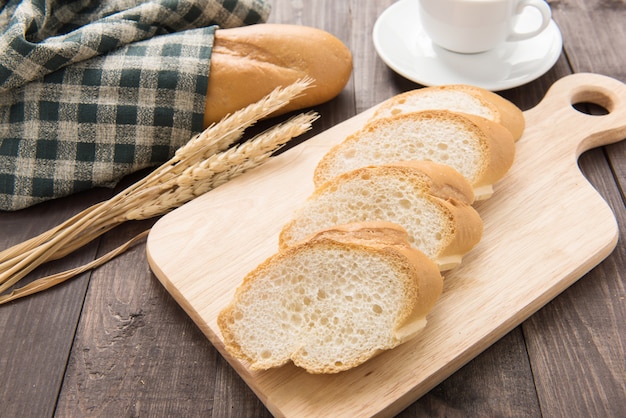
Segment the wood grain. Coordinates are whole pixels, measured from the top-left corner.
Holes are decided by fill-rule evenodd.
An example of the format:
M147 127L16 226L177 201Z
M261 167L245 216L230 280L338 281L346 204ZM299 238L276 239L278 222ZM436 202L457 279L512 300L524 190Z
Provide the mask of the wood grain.
M291 366L260 373L252 372L225 352L214 320L246 273L275 252L278 231L312 191L310 180L315 165L328 149L364 124L371 113L371 109L309 140L258 169L215 190L161 219L153 229L147 243L148 259L158 278L275 415L347 416L397 413L470 360L545 304L611 253L617 241L617 228L612 212L577 169L578 156L586 150L620 140L626 133L626 86L616 80L590 74L577 74L559 80L536 107L526 111L527 128L517 147L516 163L497 188L494 197L476 205L485 222L484 240L469 255L460 267L447 274L444 295L434 309L425 333L415 340L382 355L360 367L333 377L309 375ZM611 108L613 112L604 116L591 116L577 111L570 105L579 101L597 102ZM180 257L170 257L175 248L180 252ZM201 267L207 264L213 266L209 272Z
M0 307L0 374L4 383L0 387L1 416L51 416L54 412L58 393L63 382L65 367L72 345L74 333L79 320L88 284L88 274L83 274L71 282L52 289L47 292ZM0 239L4 240L2 249L26 240L57 225L97 200L99 193L79 194L65 199L66 205L43 205L11 213L3 213L0 219ZM59 260L41 267L19 283L23 285L35 278L65 270L92 261L98 246L91 244L82 249L71 259Z

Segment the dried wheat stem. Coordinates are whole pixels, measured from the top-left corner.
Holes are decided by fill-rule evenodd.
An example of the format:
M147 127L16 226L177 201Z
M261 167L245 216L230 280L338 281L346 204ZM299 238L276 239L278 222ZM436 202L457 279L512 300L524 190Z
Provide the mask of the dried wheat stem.
M40 292L63 282L84 272L95 268L109 261L118 255L124 252L139 241L148 235L149 230L147 230L127 242L101 257L91 262L80 267L63 272L38 279L31 283L18 289L12 291L6 295L0 295L0 305L28 295Z
M77 219L75 223L60 232L45 243L31 250L22 257L18 257L19 261L8 268L4 268L4 262L2 273L0 273L0 293L4 292L20 280L37 267L50 260L59 257L54 256L60 252L63 253L63 249L71 242L75 239L79 238L83 232L94 226L99 226L91 230L99 230L102 224L102 219L85 217ZM10 259L6 264L12 263Z
M107 221L103 222L99 217L95 219L99 222L90 225L89 229L72 238L61 248L54 253L49 255L46 261L50 261L62 258L67 255L86 245L94 239L114 228L118 224L113 222ZM27 258L32 256L32 254L41 249L42 245L38 247L30 248L12 258L8 259L0 264L0 275L8 271L13 267ZM7 277L3 276L0 280L0 284L9 279ZM102 227L97 224L102 222Z
M64 229L76 222L76 219L92 216L94 212L98 212L100 204L96 204L80 212L61 224L37 236L8 248L0 252L0 266L4 262L11 259L44 243Z
M112 214L105 201L74 216L59 226L28 241L5 250L0 263L0 284L4 283L11 278L14 272L34 260L39 260L37 264L60 258L79 247L77 245L84 245L96 236L87 241L84 239L82 231L99 231L106 226L110 217L101 214ZM48 253L44 260L43 256L45 249L56 244L58 250L54 253ZM100 235L110 229L110 227L103 232L99 232ZM64 246L59 246L60 240ZM84 225L88 222L88 228Z

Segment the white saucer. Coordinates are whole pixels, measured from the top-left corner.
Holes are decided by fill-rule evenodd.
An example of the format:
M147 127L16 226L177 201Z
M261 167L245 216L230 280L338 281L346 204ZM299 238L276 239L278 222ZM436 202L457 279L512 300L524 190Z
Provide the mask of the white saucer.
M541 76L555 64L561 53L562 47L562 38L560 30L553 20L541 34L527 40L505 43L493 50L477 54L464 54L454 53L434 45L420 25L419 8L417 0L400 0L385 10L376 21L373 31L373 40L376 51L384 62L393 70L404 77L417 83L428 86L447 84L470 84L494 91L504 90L525 84ZM534 22L520 22L522 26Z

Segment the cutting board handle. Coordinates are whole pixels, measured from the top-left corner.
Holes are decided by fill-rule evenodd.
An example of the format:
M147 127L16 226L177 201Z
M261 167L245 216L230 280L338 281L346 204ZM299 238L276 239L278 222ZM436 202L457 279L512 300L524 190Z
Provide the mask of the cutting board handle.
M576 151L576 158L589 149L621 141L626 138L626 85L620 81L607 76L590 73L577 73L561 78L550 87L542 101L535 107L525 112L527 123L527 131L529 137L554 138L562 141L567 149ZM606 109L607 114L601 115L590 115L577 110L573 104L591 103ZM535 136L535 131L543 133Z

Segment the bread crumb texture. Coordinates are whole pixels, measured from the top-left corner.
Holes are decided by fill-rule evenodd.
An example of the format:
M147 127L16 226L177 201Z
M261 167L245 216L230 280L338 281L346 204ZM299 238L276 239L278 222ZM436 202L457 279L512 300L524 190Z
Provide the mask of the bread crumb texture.
M412 91L395 97L394 100L384 103L376 112L374 118L381 117L394 116L398 114L407 113L424 110L448 110L457 112L468 113L483 117L498 122L498 115L493 106L484 100L460 90L436 90L427 88L417 94Z
M417 272L408 258L397 252L365 245L321 239L299 245L279 252L249 274L237 291L232 303L220 315L218 321L228 350L237 357L249 361L252 369L265 369L282 365L291 360L311 373L335 373L357 366L381 351L395 347L407 338L395 332L403 322L423 322L423 318L411 318L419 293ZM433 264L429 271L435 281L440 282L441 277Z

